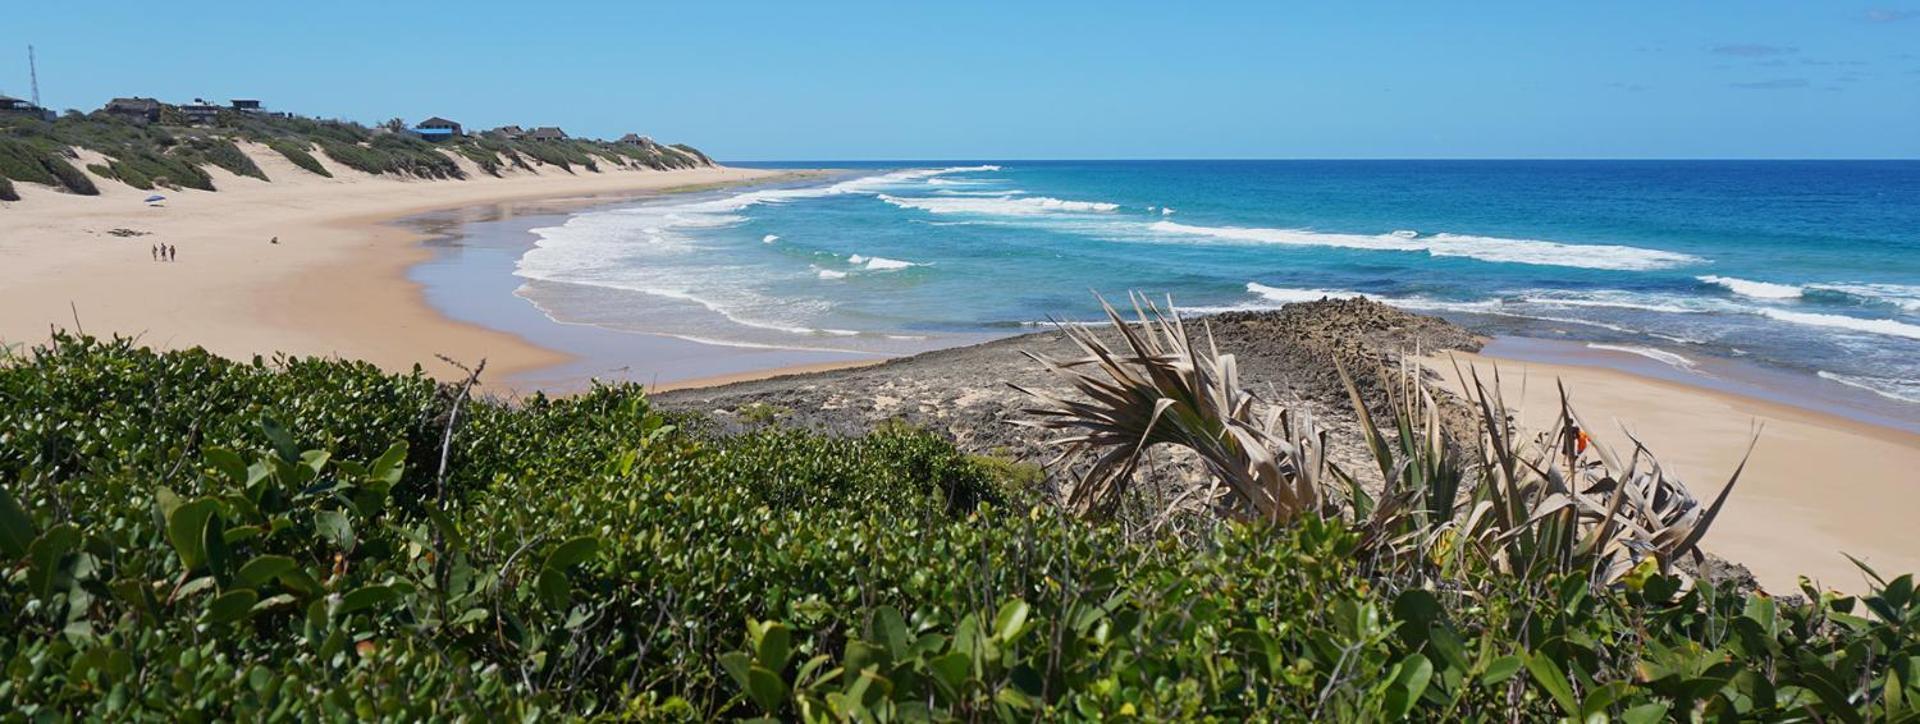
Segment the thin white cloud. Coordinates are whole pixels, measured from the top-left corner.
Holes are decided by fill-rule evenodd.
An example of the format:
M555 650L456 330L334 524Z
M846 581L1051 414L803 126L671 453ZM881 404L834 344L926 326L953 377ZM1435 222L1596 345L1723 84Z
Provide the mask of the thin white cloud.
M1906 9L1876 8L1866 11L1865 18L1871 22L1895 22L1917 18L1920 18L1920 10Z
M1806 88L1811 84L1806 78L1779 78L1767 80L1748 82L1737 82L1729 84L1732 88L1751 90L1772 90Z
M1760 44L1729 44L1712 47L1709 52L1719 55L1756 58L1763 57L1772 57L1797 53L1799 48L1788 46L1780 46Z

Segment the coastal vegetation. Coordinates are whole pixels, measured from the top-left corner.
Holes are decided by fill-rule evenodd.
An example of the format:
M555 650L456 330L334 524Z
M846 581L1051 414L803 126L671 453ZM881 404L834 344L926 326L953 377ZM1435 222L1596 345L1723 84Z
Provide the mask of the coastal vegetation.
M1902 720L1920 716L1920 605L1910 576L1880 579L1870 595L1847 596L1806 585L1797 597L1775 597L1668 567L1688 545L1651 553L1630 542L1625 572L1562 547L1594 538L1583 506L1524 512L1499 531L1445 523L1448 498L1475 500L1479 466L1498 465L1494 484L1582 479L1506 469L1517 442L1437 438L1441 409L1402 395L1358 407L1386 421L1371 438L1389 485L1364 508L1333 474L1289 515L1226 495L1164 527L1124 519L1131 505L1062 506L1027 470L963 454L941 436L896 424L847 438L787 428L776 409L738 426L654 408L637 386L602 386L575 397L486 400L421 373L385 374L364 363L281 357L234 362L197 350L157 353L120 340L58 335L39 348L9 352L0 371L0 615L12 623L0 646L0 709L12 717L271 719L427 717L862 720L1544 718ZM1195 351L1163 370L1231 377L1232 361ZM1268 424L1290 446L1312 438L1304 421ZM1319 469L1308 457L1290 456L1262 481ZM1105 389L1147 396L1184 388L1170 381ZM1222 394L1220 411L1241 410L1231 384L1185 386ZM1510 461L1526 468L1551 464L1535 449ZM1154 496L1114 478L1113 496ZM1123 367L1137 363L1136 349L1111 355ZM1628 506L1619 492L1580 490Z
M464 179L468 174L455 159L468 160L483 173L497 177L510 169L530 171L546 165L567 173L600 172L606 169L670 169L709 166L713 162L701 152L684 145L665 146L652 143L618 143L584 139L539 140L498 136L463 136L432 143L407 131L350 122L222 111L211 125L188 126L179 113L162 111L160 123L140 124L102 112L87 114L71 112L50 122L27 116L0 116L0 199L16 196L11 182L43 184L86 196L99 193L93 178L116 180L139 189L184 188L213 191L216 184L204 167L216 166L236 175L271 180L239 144L263 144L305 171L328 178L333 175L318 156L363 173L433 179ZM87 164L87 172L75 167L76 148L100 154L106 162Z

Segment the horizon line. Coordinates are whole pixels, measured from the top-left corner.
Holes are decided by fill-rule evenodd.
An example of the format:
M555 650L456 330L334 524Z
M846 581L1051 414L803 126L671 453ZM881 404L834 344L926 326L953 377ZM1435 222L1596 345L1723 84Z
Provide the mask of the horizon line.
M1009 157L975 156L976 157L870 158L715 159L721 163L872 163L1061 162L1169 162L1224 161L1259 162L1288 161L1393 162L1419 161L1424 162L1591 162L1595 161L1616 162L1920 162L1920 157L1581 157L1574 156L1512 157L1499 156L1479 157L1319 157L1153 157L1137 158L1115 157Z

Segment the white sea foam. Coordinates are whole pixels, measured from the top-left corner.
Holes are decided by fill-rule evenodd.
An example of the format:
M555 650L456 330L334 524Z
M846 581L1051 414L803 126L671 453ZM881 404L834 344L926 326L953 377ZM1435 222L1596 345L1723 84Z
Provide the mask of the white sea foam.
M1369 235L1320 232L1298 229L1199 226L1159 220L1149 227L1158 232L1254 243L1347 248L1368 250L1422 252L1438 257L1455 256L1494 262L1620 270L1649 270L1703 261L1697 257L1659 250L1615 245L1568 244L1548 241L1486 237L1443 233L1413 238L1390 234Z
M1920 326L1889 319L1869 319L1840 315L1791 311L1768 308L1757 308L1756 312L1771 319L1803 325L1843 329L1851 331L1920 340Z
M1259 296L1265 300L1284 304L1289 303L1317 301L1324 298L1348 298L1362 296L1357 292L1338 290L1286 288L1274 287L1249 281L1245 287L1248 292Z
M1730 277L1708 275L1696 277L1699 281L1722 287L1737 295L1753 298L1774 300L1781 299L1796 299L1801 297L1805 290L1798 286L1748 280Z
M727 195L672 199L574 215L559 226L534 229L536 244L517 261L515 275L534 280L617 289L694 303L740 326L795 335L836 335L839 330L817 329L802 322L829 313L831 304L823 300L768 299L753 290L751 279L742 279L737 266L706 260L711 250L686 231L735 225L746 220L739 212L753 206L848 194L876 194L899 187L921 188L922 181L949 174L999 171L996 165L909 169L853 178L818 186L751 190ZM845 271L823 270L822 279ZM764 243L778 241L778 235L763 236Z
M1907 311L1920 311L1920 286L1873 283L1820 283L1807 285L1809 289L1835 292L1860 298L1872 302L1892 305Z
M903 269L921 265L916 263L880 257L868 257L865 262L865 269L877 271L887 271Z
M848 276L847 272L842 271L816 268L815 270L819 278L825 280L832 280L843 279Z
M1818 377L1841 384L1864 390L1886 398L1909 403L1920 403L1920 381L1855 375L1843 375L1822 370L1817 372Z
M981 197L1007 197L1019 195L1026 192L1017 189L1001 190L984 190L972 191L941 188L933 190L934 194L942 196Z
M921 210L937 214L1029 215L1059 212L1078 213L1103 213L1117 211L1120 207L1114 203L1065 200L1048 197L902 197L880 193L879 199L897 207Z
M1163 216L1168 215L1176 214L1176 210L1170 207L1162 207L1159 211Z
M774 234L767 234L762 238L762 242L770 244L778 240L780 237Z
M1588 343L1586 347L1597 350L1620 352L1644 357L1683 370L1691 370L1695 368L1695 362L1687 357L1675 353L1648 347L1629 345L1619 345L1595 343Z
M1396 230L1391 232L1391 235L1401 238L1410 239L1419 237L1419 232L1414 230Z

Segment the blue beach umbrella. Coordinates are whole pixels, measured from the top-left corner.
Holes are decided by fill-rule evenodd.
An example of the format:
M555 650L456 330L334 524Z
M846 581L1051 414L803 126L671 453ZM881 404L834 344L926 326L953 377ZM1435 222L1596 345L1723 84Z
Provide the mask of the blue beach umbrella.
M153 203L155 202L164 201L166 197L157 194L155 195L151 195L144 200L145 203Z

